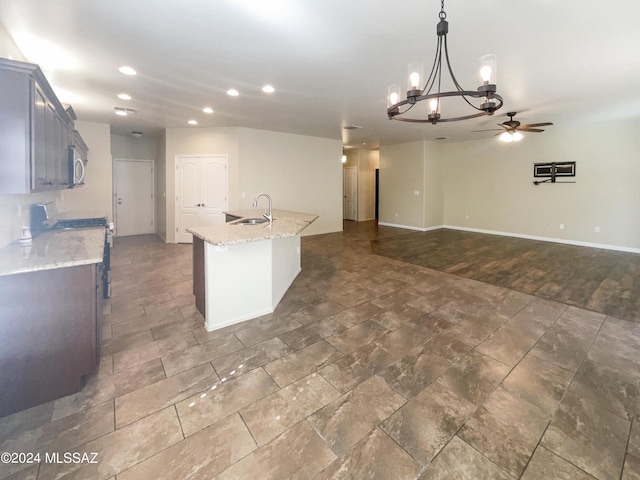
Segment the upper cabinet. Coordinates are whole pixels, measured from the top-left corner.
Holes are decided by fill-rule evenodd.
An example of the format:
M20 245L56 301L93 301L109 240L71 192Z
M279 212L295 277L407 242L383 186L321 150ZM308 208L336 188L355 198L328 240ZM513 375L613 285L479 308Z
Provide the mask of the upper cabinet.
M70 147L75 144L74 117L72 109L66 110L58 100L48 82L37 65L0 58L0 149L0 194L28 193L68 188L73 186L73 163L70 159Z

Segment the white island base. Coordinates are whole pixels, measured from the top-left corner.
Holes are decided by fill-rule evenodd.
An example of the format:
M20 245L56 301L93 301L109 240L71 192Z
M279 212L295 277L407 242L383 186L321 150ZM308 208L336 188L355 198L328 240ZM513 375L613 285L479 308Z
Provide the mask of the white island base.
M205 315L205 330L212 331L273 312L301 270L300 253L300 235L287 237L273 238L257 241L225 245L215 245L204 241L204 284L206 306ZM248 228L241 225L234 228Z

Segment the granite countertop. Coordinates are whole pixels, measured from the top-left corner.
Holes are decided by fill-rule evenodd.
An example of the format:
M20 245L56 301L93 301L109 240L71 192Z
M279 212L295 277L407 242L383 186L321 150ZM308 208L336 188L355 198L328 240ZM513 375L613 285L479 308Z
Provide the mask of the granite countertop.
M272 225L268 222L255 225L238 225L231 222L223 224L201 227L188 228L187 231L206 242L215 245L228 245L258 241L276 238L288 237L297 235L310 224L317 219L318 215L274 209L272 213L274 218ZM227 211L226 214L242 218L262 217L265 209L252 209L248 210Z
M0 250L0 276L44 270L98 263L103 261L105 238L105 232L104 227L68 230L55 230L43 232L34 238L30 246L23 246L16 241Z

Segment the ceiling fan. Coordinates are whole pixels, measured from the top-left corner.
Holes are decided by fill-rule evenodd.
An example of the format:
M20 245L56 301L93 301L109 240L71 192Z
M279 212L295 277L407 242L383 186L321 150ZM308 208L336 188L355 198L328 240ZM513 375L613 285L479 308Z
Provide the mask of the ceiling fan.
M533 133L543 132L544 130L538 127L554 125L550 122L545 122L523 125L518 121L513 119L517 112L508 112L509 120L497 125L504 129L505 131L498 129L477 130L473 132L491 131L500 130L495 136L500 136L500 140L507 142L520 141L523 137L520 132L535 132Z

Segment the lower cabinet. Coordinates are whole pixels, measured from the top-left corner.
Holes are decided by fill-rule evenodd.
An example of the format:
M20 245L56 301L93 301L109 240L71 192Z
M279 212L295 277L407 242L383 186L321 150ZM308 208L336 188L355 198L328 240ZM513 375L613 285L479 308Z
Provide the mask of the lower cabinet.
M100 358L102 295L101 279L102 263L77 266L10 275L0 277L0 417L36 406L79 391L84 383L84 378L96 369Z
M206 318L205 293L205 272L204 249L204 241L194 235L193 238L193 293L195 297L197 310Z

